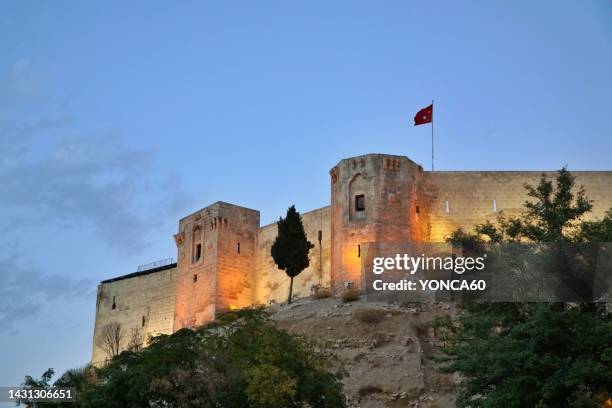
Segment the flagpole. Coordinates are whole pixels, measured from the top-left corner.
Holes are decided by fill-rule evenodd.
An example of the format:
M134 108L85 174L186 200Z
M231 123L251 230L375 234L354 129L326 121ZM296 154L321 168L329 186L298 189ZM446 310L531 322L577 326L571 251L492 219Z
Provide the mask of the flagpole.
M434 100L432 100L432 111L431 124L431 128L432 148L432 171L434 171L434 112L433 114L434 110L433 103L434 105Z

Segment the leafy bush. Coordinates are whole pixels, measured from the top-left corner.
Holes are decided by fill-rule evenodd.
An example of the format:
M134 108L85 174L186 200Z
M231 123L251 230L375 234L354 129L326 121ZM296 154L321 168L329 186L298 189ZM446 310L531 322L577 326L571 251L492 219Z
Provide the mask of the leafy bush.
M612 316L596 305L578 305L571 307L558 304L499 304L468 305L466 311L453 321L440 322L447 331L442 348L446 355L446 371L462 373L464 380L457 403L459 407L488 406L579 406L578 402L591 395L594 403L601 405L612 394Z
M358 391L358 393L360 397L364 397L373 394L380 393L384 392L381 386L375 385L369 384L371 385L365 385L360 387Z
M342 301L346 303L351 302L358 300L360 295L360 291L356 289L347 289L342 292L341 297Z
M440 335L440 344L446 371L460 373L463 379L457 401L458 407L581 407L612 406L612 316L603 303L467 303L462 306L460 315L455 318L449 317L431 322ZM593 206L581 187L574 194L574 177L565 168L559 171L555 185L543 176L537 187L526 186L528 195L532 200L525 203L525 210L520 217L508 218L500 216L495 224L490 222L476 226L474 233L458 230L448 238L451 243L469 247L480 244L484 240L495 243L508 242L598 242L612 238L612 212L608 212L604 220L585 222L581 219Z
M386 314L386 311L379 309L365 308L361 308L353 311L353 317L359 321L366 324L374 324L378 323L383 320Z
M196 330L182 329L171 335L161 335L152 339L149 347L141 351L126 351L112 359L107 366L96 370L97 381L85 387L79 395L79 402L72 407L89 408L158 407L194 408L223 407L308 407L319 408L346 407L339 376L328 371L328 363L304 340L278 329L261 309L231 312L224 315L210 325Z
M297 379L286 372L273 365L260 365L248 370L249 384L246 391L247 397L254 405L272 408L282 408L290 405L291 401L296 397Z
M313 297L316 300L318 300L331 297L331 291L327 288L319 288L314 292Z

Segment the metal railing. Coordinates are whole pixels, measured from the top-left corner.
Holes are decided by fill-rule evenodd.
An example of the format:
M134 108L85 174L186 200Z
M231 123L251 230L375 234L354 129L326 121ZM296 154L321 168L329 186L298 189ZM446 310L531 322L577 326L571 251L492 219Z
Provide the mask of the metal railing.
M139 265L136 272L140 272L160 267L169 265L174 263L175 261L173 257L171 257L152 262L147 264Z

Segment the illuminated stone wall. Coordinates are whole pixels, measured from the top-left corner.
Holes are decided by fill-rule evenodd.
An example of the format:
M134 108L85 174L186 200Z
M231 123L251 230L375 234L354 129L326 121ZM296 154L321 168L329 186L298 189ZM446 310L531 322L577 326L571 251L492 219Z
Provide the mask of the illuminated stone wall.
M460 227L470 232L476 224L489 220L495 220L501 210L507 216L516 216L524 210L524 202L528 199L524 185L538 186L542 172L502 171L471 171L469 172L422 172L423 181L422 202L421 208L425 208L425 212L421 212L421 221L427 232L425 237L432 242L442 242L454 230ZM574 171L577 186L584 186L587 195L593 202L593 210L586 219L601 218L612 205L612 172ZM547 179L555 181L557 172L546 172Z
M347 282L359 287L361 281L360 244L371 242L443 242L455 229L460 228L470 231L476 225L496 218L502 210L506 216L515 216L522 212L527 198L525 184L537 186L543 172L503 171L438 172L427 172L406 157L388 155L372 154L343 160L330 170L332 195L331 212L331 278L336 291L341 290ZM576 186L584 186L587 195L593 202L593 210L586 219L601 218L612 205L612 172L577 171L572 173L576 178ZM357 196L362 196L365 208L361 211L356 211ZM557 172L546 172L547 178L554 181Z
M133 274L100 283L97 290L96 314L93 341L92 362L98 365L106 360L108 356L100 346L100 340L108 324L115 323L120 323L122 333L121 350L126 349L132 337L133 331L137 330L142 340L142 345L146 346L148 337L160 334L169 334L173 332L173 326L175 295L176 264L167 266L148 271Z
M213 320L218 312L249 306L253 304L253 275L255 267L255 253L257 234L259 227L259 212L227 203L218 202L179 220L179 233L174 235L178 253L178 262L174 326L175 331L184 327L196 327Z
M495 219L500 212L510 216L520 213L527 198L524 184L537 185L542 172L502 171L428 172L404 156L371 154L342 160L331 169L331 205L301 214L307 237L315 246L310 252L310 266L294 279L294 294L299 297L309 296L313 285L329 286L337 293L349 282L359 288L361 281L361 246L366 242L442 242L456 228L471 230L476 224ZM259 211L222 202L218 202L180 219L178 232L174 237L177 247L177 266L151 273L130 275L99 285L94 337L93 362L100 362L105 358L96 343L104 326L117 321L128 331L138 327L147 334L170 333L184 327L195 327L213 320L219 312L259 304L286 301L290 280L283 271L278 270L270 254L272 244L277 234L276 223L261 227ZM576 171L576 184L584 186L587 196L595 202L590 218L601 218L612 205L612 172L584 172ZM554 180L557 172L547 172L548 179ZM117 307L111 309L113 296Z
M308 239L314 246L310 251L310 265L294 279L293 293L299 297L311 295L311 287L318 284L324 287L330 287L331 273L330 257L331 247L331 237L330 206L300 214ZM270 254L272 245L277 235L277 225L274 223L263 227L259 230L257 246L255 277L255 303L266 304L271 301L283 302L287 300L290 280L284 272L278 269Z
M377 154L372 154L342 160L330 171L332 196L331 211L331 236L332 240L331 259L331 277L335 293L343 289L344 285L349 284L359 287L361 282L361 244L372 242L407 242L423 239L420 227L415 221L415 206L418 196L418 178L422 168L405 157ZM359 208L359 199L364 208Z

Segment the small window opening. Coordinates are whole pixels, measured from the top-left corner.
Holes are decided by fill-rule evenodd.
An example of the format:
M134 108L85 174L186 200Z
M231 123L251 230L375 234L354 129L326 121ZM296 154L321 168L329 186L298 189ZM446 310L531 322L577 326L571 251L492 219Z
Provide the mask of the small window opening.
M240 244L240 243L237 243L237 253L240 254L240 249L241 251Z
M142 327L144 327L146 322L146 320L145 316L142 316Z
M445 211L446 213L450 213L450 206L448 198L445 202Z
M193 276L193 281L194 283L197 282L198 278L198 276L199 275L195 274Z
M355 196L355 211L364 211L365 209L365 196L362 194Z
M200 260L202 253L202 244L197 244L194 258L194 262L196 262Z
M356 256L360 257L361 255L361 248L359 244L357 250L358 248L358 255Z
M497 212L497 206L496 199L493 199L492 209L494 213Z
M416 207L416 214L420 214L420 209L418 205Z
M318 233L318 239L320 245L322 241L322 230L319 230Z
M112 310L115 310L116 308L116 300L114 295L113 297L112 306Z

